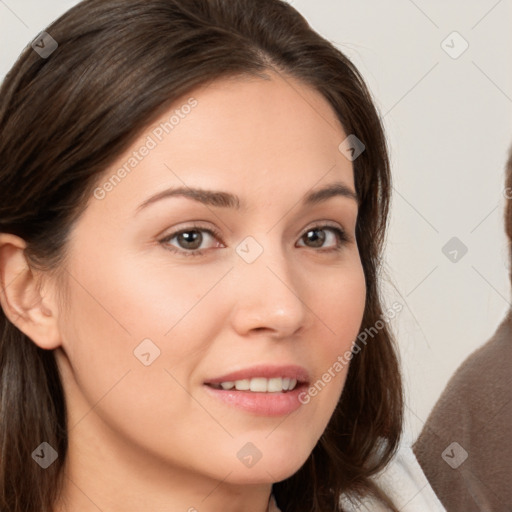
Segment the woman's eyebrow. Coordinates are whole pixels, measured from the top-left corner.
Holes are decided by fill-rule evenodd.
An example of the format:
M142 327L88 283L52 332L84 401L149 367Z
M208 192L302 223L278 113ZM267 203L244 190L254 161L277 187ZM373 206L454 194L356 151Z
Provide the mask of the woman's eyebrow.
M225 208L231 208L237 210L245 209L246 205L239 197L234 194L226 192L186 187L179 187L164 190L152 196L139 205L136 210L136 214L149 205L165 198L176 197L185 197L209 206ZM302 200L302 206L311 206L327 200L335 196L339 196L354 200L357 204L359 201L356 192L342 182L336 182L315 190L311 191L304 196Z

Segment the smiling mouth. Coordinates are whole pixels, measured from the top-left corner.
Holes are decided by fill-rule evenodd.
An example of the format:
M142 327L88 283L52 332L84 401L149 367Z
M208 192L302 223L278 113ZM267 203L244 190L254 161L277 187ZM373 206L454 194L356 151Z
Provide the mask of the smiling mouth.
M244 391L259 393L285 393L294 390L302 384L296 380L298 379L281 377L273 378L256 377L249 379L244 379L233 381L227 381L219 383L215 383L205 384L215 389L229 391L229 390Z

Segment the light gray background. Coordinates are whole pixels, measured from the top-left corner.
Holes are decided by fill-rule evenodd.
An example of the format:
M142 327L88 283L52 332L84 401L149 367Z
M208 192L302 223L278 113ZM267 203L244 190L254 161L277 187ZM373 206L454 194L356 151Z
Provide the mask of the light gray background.
M407 425L411 435L416 436L449 378L465 357L490 337L509 306L508 253L503 229L504 185L504 166L508 149L512 141L511 117L512 109L512 0L451 1L395 0L384 2L364 0L291 0L292 4L305 16L315 30L335 44L351 58L365 77L384 120L391 150L394 180L394 195L387 251L385 296L388 306L397 300L405 306L393 323L401 351L407 394ZM74 0L0 0L0 78L5 75L23 48L54 19L78 2ZM454 235L469 249L453 263L441 250ZM445 52L458 53L463 42L453 31L458 32L469 46L457 59Z

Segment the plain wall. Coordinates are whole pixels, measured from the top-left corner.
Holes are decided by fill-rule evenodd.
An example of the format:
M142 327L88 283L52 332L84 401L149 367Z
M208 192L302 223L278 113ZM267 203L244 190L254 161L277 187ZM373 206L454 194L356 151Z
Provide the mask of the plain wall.
M385 299L388 306L398 300L404 307L392 323L400 348L407 393L407 424L412 436L416 436L449 378L466 356L489 338L509 307L508 252L503 227L504 187L504 167L508 149L512 141L512 60L511 1L429 1L395 0L384 2L361 0L294 0L289 2L301 12L315 29L349 56L365 77L384 120L391 152L394 181L394 193L387 249ZM53 20L78 2L72 0L0 0L0 78L6 74L24 47ZM442 249L455 236L455 245ZM462 256L464 245L468 252Z

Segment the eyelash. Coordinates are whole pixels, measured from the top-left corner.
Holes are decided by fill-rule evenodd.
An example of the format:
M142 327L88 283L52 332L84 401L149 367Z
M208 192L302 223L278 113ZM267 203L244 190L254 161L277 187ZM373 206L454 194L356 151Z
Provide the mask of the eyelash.
M329 253L342 251L344 245L350 241L349 238L343 230L339 227L326 224L319 224L308 228L303 234L301 238L310 231L317 230L323 230L328 229L335 233L338 239L336 246L334 248L326 249L318 249L319 252ZM177 236L184 233L198 231L207 233L215 238L220 239L220 233L216 230L193 225L170 234L159 241L162 245L168 242ZM187 257L202 256L210 249L202 250L180 250L170 245L166 245L165 248L174 253Z

